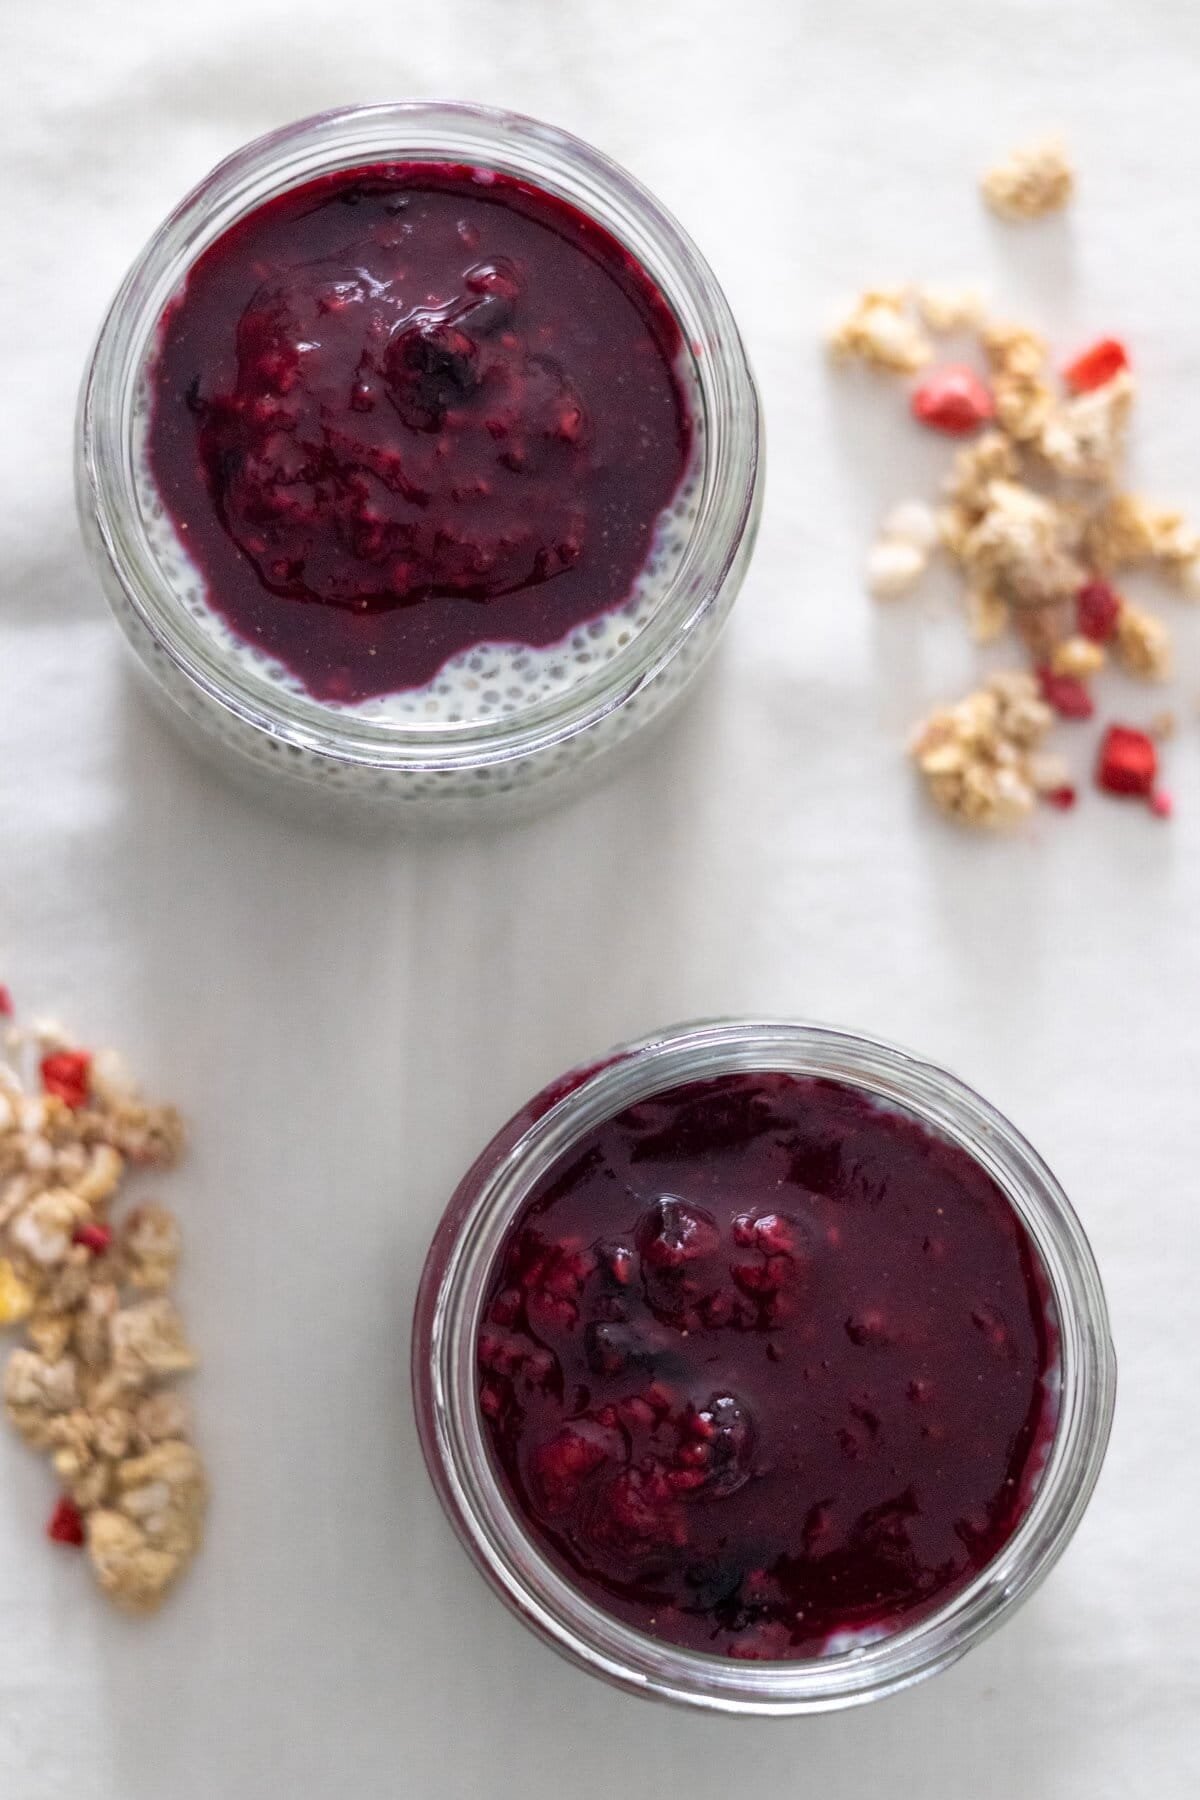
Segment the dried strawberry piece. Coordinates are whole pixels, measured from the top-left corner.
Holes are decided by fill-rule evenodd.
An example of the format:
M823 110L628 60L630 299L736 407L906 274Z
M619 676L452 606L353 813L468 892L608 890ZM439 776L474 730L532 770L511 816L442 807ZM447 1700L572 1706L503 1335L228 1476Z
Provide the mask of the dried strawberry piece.
M1085 583L1079 590L1076 597L1077 622L1080 633L1091 640L1100 643L1107 642L1115 635L1122 605L1121 598L1106 581L1097 579Z
M88 1100L91 1057L89 1052L63 1050L50 1053L40 1061L40 1070L43 1087L47 1094L58 1098L73 1109L80 1109Z
M1104 790L1117 795L1150 798L1153 794L1158 771L1158 757L1154 742L1147 734L1137 729L1114 725L1108 729L1101 743L1096 772L1097 785Z
M993 418L995 411L994 397L986 384L972 369L964 365L949 365L924 378L912 393L911 408L913 416L921 423L952 436L966 435Z
M1129 355L1121 340L1109 337L1097 341L1082 352L1063 368L1063 378L1074 393L1083 393L1104 386L1129 365Z
M1077 803L1078 796L1076 788L1068 783L1047 791L1043 796L1047 803L1062 811L1068 811L1074 808Z
M15 1011L10 990L7 985L0 984L0 1016L7 1017L12 1017Z
M49 1540L74 1547L82 1547L87 1539L82 1516L76 1504L65 1494L59 1500L46 1526L46 1532Z
M1152 794L1150 801L1151 811L1159 818L1168 819L1173 816L1174 804L1172 797L1166 790L1159 789Z
M1085 720L1092 717L1095 709L1092 696L1085 683L1077 676L1058 674L1047 667L1040 667L1037 672L1043 700L1063 717L1072 720Z
M109 1226L89 1221L77 1227L72 1235L73 1243L84 1246L95 1256L100 1256L106 1253L111 1246L113 1233Z

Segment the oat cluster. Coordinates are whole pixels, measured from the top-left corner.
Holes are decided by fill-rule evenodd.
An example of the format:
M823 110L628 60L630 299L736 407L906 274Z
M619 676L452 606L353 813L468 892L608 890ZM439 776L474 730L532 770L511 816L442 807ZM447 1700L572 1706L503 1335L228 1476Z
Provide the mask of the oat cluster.
M1064 761L1041 747L1054 722L1053 710L1040 699L1037 679L1023 671L997 673L979 690L952 706L937 710L919 726L911 745L912 754L937 804L947 813L969 824L987 827L1010 825L1030 814L1039 794L1062 794L1070 781Z
M119 1191L131 1171L171 1166L182 1150L183 1130L174 1108L145 1103L114 1052L87 1053L68 1046L52 1027L25 1033L8 1030L6 1059L0 1062L0 1325L23 1328L25 1344L9 1352L3 1383L6 1416L27 1443L48 1455L63 1491L47 1528L52 1540L85 1547L99 1585L116 1604L135 1612L152 1610L192 1559L200 1543L206 1496L205 1473L191 1439L189 1408L174 1382L196 1364L170 1293L179 1256L179 1229L171 1212L149 1200L117 1212Z
M1010 638L1030 667L1020 682L1040 701L1044 737L1056 718L1086 720L1095 708L1090 684L1110 662L1143 681L1163 681L1171 672L1171 635L1165 620L1126 597L1117 585L1129 569L1153 570L1177 594L1200 599L1200 534L1180 513L1127 490L1123 477L1124 448L1137 387L1124 344L1104 338L1059 369L1041 332L994 315L976 288L896 286L864 292L831 336L834 356L915 378L908 398L916 422L961 441L940 495L903 501L886 516L867 559L867 586L881 600L911 591L936 555L947 557L961 574L964 609L971 634L982 645ZM1023 723L1015 735L1007 726L1003 696L990 684L927 721L914 737L916 762L941 809L968 824L1001 825L1026 815L1039 794L1059 795L1066 778L1050 781L1045 760L1030 766L1032 742ZM1013 214L1032 216L1036 192L1069 194L1069 165L1043 145L988 176L990 199L1003 193ZM941 362L938 341L953 336L960 361ZM1111 793L1118 791L1100 770L1097 783Z
M1016 149L986 172L981 180L981 190L986 203L1000 216L1017 222L1034 219L1065 208L1074 194L1075 172L1063 141L1057 134L1048 134Z

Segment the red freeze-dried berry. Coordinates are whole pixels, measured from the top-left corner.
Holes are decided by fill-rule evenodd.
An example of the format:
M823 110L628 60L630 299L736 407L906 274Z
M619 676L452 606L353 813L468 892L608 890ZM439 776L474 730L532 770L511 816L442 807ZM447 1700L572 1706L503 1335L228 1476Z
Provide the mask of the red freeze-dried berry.
M1071 784L1065 784L1045 792L1044 797L1048 804L1052 805L1061 810L1067 811L1073 809L1077 802L1077 790Z
M1091 345L1064 367L1063 374L1065 382L1076 393L1091 391L1105 385L1129 365L1129 356L1124 344L1114 338L1104 338Z
M971 368L961 365L950 365L927 376L918 385L912 394L911 411L919 422L949 435L966 435L994 417L995 403L990 389Z
M73 1243L84 1246L95 1256L100 1256L106 1253L112 1243L112 1230L106 1225L90 1222L82 1224L73 1231L72 1239Z
M1168 819L1172 817L1174 809L1173 799L1167 791L1159 789L1152 794L1150 801L1151 809L1155 816L1164 819Z
M69 1107L77 1110L86 1103L89 1092L90 1053L83 1051L64 1051L52 1052L41 1060L40 1069L43 1086L46 1094L59 1098Z
M1101 743L1096 772L1096 782L1103 790L1118 795L1150 798L1153 793L1158 770L1158 759L1155 745L1149 735L1133 728L1114 725L1108 729Z
M1080 633L1095 642L1102 643L1111 639L1116 631L1122 604L1120 596L1103 580L1092 580L1080 587L1076 599L1077 621Z
M0 1016L7 1017L13 1016L14 1008L10 990L6 985L0 983Z
M1037 670L1043 700L1063 717L1072 720L1085 720L1091 718L1094 712L1094 701L1085 683L1077 676L1058 674L1045 666Z
M82 1547L85 1542L85 1531L82 1516L72 1500L64 1495L59 1500L46 1526L47 1537L52 1541L74 1547Z

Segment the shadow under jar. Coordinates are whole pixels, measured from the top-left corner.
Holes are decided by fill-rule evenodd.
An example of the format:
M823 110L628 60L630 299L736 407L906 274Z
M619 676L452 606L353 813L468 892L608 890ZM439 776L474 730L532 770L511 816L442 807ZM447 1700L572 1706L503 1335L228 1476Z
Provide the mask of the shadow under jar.
M473 1560L512 1609L557 1650L615 1684L646 1695L734 1713L791 1714L833 1709L889 1694L947 1666L996 1626L1048 1573L1081 1519L1107 1449L1116 1372L1099 1274L1078 1220L1050 1171L1005 1118L948 1073L872 1039L811 1025L732 1021L690 1026L624 1048L546 1089L499 1132L457 1189L428 1255L414 1318L413 1391L424 1456L443 1505Z
M84 537L118 621L170 711L237 770L278 775L337 810L382 806L398 819L498 818L554 794L660 714L693 678L718 634L747 569L761 504L763 445L758 397L737 329L718 283L688 237L648 192L604 156L562 131L517 115L454 103L394 103L325 113L256 140L216 168L162 224L131 269L104 323L82 388L76 483Z

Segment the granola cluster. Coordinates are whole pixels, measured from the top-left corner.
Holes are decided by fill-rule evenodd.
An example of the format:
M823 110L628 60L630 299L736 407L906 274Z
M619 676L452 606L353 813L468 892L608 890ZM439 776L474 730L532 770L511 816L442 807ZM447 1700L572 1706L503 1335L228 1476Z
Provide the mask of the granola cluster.
M1139 680L1162 681L1171 673L1171 634L1165 621L1123 595L1116 584L1129 568L1157 571L1178 594L1200 599L1200 533L1179 514L1127 490L1121 478L1125 439L1137 388L1123 343L1106 337L1057 370L1044 337L1027 325L993 316L975 288L909 286L868 290L833 335L833 352L877 369L914 376L909 406L918 423L961 441L939 497L904 501L888 514L867 560L867 586L882 600L911 591L936 555L946 555L962 576L964 607L971 635L984 645L1010 636L1019 645L1030 672L1004 676L926 721L914 739L916 761L934 799L949 814L973 825L1002 825L1027 815L1039 794L1063 803L1066 773L1032 750L1057 719L1084 720L1095 712L1091 683L1110 662ZM984 183L990 202L1024 218L1066 201L1073 181L1064 153L1047 143L1015 157ZM1019 678L1021 704L1036 698L1040 724L1034 736L1023 713L1014 733L1006 713ZM952 334L963 343L972 362L935 362L935 340ZM1115 785L1102 748L1096 783L1107 792L1133 791ZM1166 817L1170 804L1154 790L1154 810Z
M952 706L939 709L921 724L912 741L911 752L940 809L967 824L992 827L1013 824L1033 811L1038 794L1062 796L1069 784L1064 761L1040 748L1054 721L1053 710L1040 699L1037 681L1023 670L994 674L984 687Z
M203 1467L193 1445L188 1405L173 1383L196 1364L170 1293L181 1247L174 1215L150 1200L116 1213L119 1190L131 1170L170 1167L181 1151L184 1133L174 1108L145 1103L116 1054L70 1048L53 1027L26 1032L7 1030L7 1059L0 1062L0 1325L23 1328L26 1343L9 1354L3 1381L6 1416L27 1443L48 1455L63 1491L47 1529L53 1540L86 1548L100 1587L119 1605L134 1612L152 1610L191 1560L200 1544L207 1489Z
M1001 217L1016 221L1034 219L1065 208L1074 193L1075 173L1062 138L1050 133L1016 149L986 172L981 181L981 190L986 203Z

